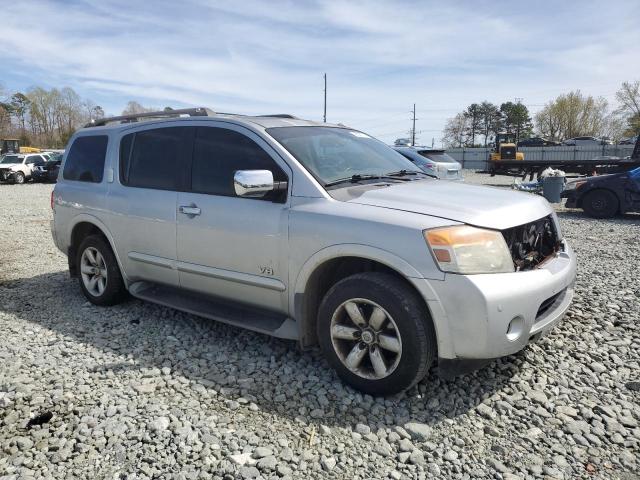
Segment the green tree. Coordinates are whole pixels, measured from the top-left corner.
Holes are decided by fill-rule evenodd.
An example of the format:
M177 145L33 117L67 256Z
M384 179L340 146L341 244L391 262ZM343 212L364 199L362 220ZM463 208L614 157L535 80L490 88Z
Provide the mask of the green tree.
M477 135L481 134L481 129L482 115L481 106L476 103L472 103L462 114L467 118L466 131L466 146L474 147L476 143L475 141Z
M627 127L623 135L631 136L640 134L640 81L636 81L632 82L624 82L616 94L616 98L620 105L615 112L619 114L626 120Z
M609 127L608 102L602 97L585 96L578 90L559 96L554 100L546 104L544 108L535 115L535 125L541 135L554 140L562 140L579 136L602 136Z
M517 141L521 138L523 138L531 136L533 125L529 112L526 106L520 102L509 102L501 103L500 109L501 117L501 128L506 132L515 135Z
M12 108L12 112L18 123L20 130L21 134L24 134L26 130L26 117L29 112L30 106L30 101L27 96L20 92L16 92L11 96L10 103Z
M496 134L500 130L502 117L500 111L497 106L487 101L483 101L480 105L480 111L481 115L480 126L481 132L484 137L484 147L488 147L488 141L489 137Z

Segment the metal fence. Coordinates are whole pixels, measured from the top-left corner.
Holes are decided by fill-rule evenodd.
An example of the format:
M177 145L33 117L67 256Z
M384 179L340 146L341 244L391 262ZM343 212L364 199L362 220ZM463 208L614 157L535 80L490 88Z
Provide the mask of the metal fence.
M542 147L522 147L517 150L523 153L525 160L549 160L578 161L594 159L605 156L626 157L631 155L633 151L634 145L603 145L602 147L568 146ZM447 150L447 153L462 164L463 168L474 169L485 169L491 150L490 148L452 148Z

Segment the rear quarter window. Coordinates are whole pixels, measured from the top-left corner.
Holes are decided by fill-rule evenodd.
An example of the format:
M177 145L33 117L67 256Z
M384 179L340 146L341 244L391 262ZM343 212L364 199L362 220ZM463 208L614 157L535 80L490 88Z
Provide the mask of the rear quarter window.
M68 153L63 172L63 179L70 180L97 183L102 182L108 141L108 137L105 135L78 136L74 141L71 146Z

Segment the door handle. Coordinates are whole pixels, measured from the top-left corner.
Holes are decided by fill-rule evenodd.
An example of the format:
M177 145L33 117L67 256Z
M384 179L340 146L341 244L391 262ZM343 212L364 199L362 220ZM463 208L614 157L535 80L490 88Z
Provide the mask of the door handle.
M183 214L187 215L191 217L196 216L201 214L201 209L198 207L194 205L184 205L179 207L179 212Z

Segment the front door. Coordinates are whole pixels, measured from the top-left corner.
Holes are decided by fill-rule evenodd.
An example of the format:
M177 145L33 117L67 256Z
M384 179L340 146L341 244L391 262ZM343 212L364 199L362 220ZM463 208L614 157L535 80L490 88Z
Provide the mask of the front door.
M177 217L177 264L181 286L188 289L285 313L287 309L286 287L288 282L288 194L284 192L261 199L240 198L234 195L233 174L238 170L266 169L272 171L275 180L286 181L288 168L266 142L249 130L228 125L226 126L197 128L193 151L190 183L185 191L178 194Z

